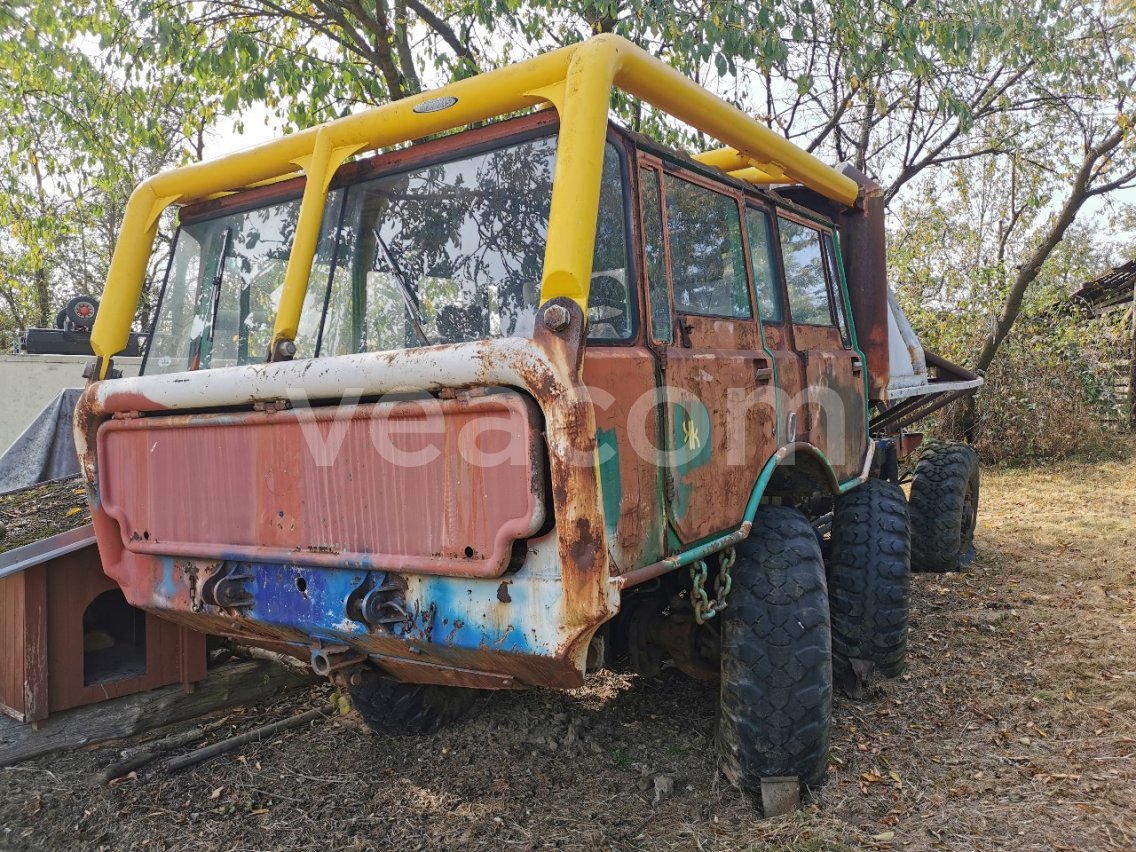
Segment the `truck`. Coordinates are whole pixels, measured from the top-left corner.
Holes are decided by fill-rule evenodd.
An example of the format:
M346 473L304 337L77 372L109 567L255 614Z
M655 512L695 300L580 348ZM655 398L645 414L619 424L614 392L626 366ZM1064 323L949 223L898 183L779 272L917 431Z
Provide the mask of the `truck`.
M955 570L969 558L978 500L978 463L971 447L938 442L916 457L920 436L904 429L980 385L981 378L923 349L887 286L882 190L852 166L830 167L625 39L605 35L144 181L128 203L91 339L95 355L73 425L103 566L133 605L195 629L303 657L316 672L347 688L370 727L385 735L430 730L469 712L484 690L580 687L587 672L621 660L645 676L669 667L720 685L718 745L724 775L746 791L779 776L810 787L825 780L834 679L895 676L905 669L910 569ZM127 345L160 218L176 204L178 229L139 377L117 377L112 360ZM692 155L658 143L611 120L610 105L617 90L715 142ZM910 501L897 483L915 458Z

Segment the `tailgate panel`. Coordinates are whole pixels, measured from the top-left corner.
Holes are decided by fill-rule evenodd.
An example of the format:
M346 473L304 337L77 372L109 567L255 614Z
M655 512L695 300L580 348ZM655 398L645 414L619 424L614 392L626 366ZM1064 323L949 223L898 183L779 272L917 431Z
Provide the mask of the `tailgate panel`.
M545 519L544 453L539 411L528 398L510 391L469 398L410 400L335 407L237 413L147 416L106 421L98 430L99 493L104 510L119 523L124 546L133 552L215 559L245 559L495 578L508 568L513 542L540 531Z

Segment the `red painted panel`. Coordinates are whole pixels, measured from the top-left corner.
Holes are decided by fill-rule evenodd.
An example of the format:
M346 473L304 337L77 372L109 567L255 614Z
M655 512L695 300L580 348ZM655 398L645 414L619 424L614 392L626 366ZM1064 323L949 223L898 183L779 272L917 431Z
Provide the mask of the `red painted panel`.
M241 558L315 565L361 565L390 570L495 577L507 568L514 540L534 534L544 523L544 463L537 408L520 394L507 392L462 399L401 401L349 406L242 413L153 416L104 422L97 435L101 507L119 523L124 545L133 552L206 558Z

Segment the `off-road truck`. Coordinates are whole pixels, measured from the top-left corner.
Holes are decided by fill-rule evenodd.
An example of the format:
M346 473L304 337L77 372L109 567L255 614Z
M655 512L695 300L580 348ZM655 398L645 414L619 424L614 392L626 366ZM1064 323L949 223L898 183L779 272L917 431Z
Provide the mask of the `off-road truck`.
M304 655L316 672L353 687L357 707L378 731L425 729L464 712L480 690L580 686L586 671L620 657L645 674L670 664L698 678L721 680L720 751L727 776L749 790L771 775L818 783L825 773L833 677L903 671L906 642L910 523L897 469L916 441L903 427L981 380L922 350L886 286L882 197L876 184L850 167L831 168L626 41L607 35L143 182L129 201L94 330L91 380L75 416L76 435L103 563L133 604L199 630ZM957 566L968 547L978 489L969 448L937 445L912 483L916 551L934 571ZM128 342L160 216L169 205L179 205L177 234L140 378L114 378L112 359ZM608 118L616 88L716 140L718 148L689 156L631 132Z

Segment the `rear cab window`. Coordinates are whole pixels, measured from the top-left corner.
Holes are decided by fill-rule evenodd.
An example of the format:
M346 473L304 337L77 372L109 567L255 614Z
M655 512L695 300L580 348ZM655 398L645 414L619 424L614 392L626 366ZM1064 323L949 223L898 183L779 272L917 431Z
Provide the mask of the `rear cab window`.
M788 299L792 320L795 324L834 327L838 330L844 349L851 349L852 343L837 254L832 233L779 214L778 225Z
M382 351L532 334L539 302L556 154L556 132L545 131L536 136L508 138L478 153L399 169L330 192L297 335L297 358ZM265 362L300 208L297 197L187 221L179 230L159 304L144 373L175 372ZM605 148L588 318L590 341L628 341L635 333L635 305L630 284L623 159L610 141Z
M819 230L781 215L779 219L780 239L790 312L795 324L829 326L834 325L824 260Z

